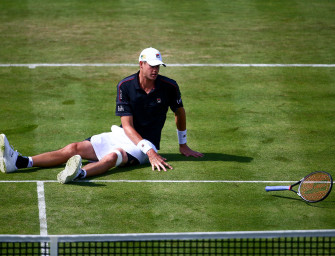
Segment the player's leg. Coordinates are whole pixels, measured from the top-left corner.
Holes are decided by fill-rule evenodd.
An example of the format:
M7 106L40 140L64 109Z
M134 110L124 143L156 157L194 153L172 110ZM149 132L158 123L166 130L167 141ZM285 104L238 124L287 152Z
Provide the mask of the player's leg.
M127 163L128 159L127 153L122 149L121 148L117 148L117 149L103 157L100 161L90 163L84 166L83 168L86 172L86 177L97 176L95 175L100 175L106 172L110 169L114 167L121 166L125 165Z
M99 161L90 163L82 168L81 157L78 155L71 157L67 162L66 166L64 170L58 174L57 179L61 184L67 183L74 180L93 176L100 175L106 172L110 169L117 166L126 164L128 160L127 153L123 149L119 148L114 150L110 153L106 155L101 159Z
M72 156L76 155L80 155L84 159L86 159L94 161L98 160L95 153L92 145L90 141L85 140L80 142L72 143L59 150L43 153L32 157L33 163L33 167L50 167L55 166L66 163Z
M97 160L93 147L89 141L84 141L76 143L72 143L63 148L59 150L54 151L40 154L32 157L25 157L20 155L9 143L7 138L4 134L0 134L0 171L6 173L15 171L19 169L33 167L50 167L55 166L66 163L69 158L77 154L82 156L83 158L95 161Z

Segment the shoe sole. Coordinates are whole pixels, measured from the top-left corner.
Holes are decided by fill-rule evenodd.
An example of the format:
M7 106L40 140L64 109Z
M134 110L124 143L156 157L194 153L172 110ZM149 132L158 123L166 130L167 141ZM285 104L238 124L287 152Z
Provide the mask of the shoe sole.
M2 173L6 173L6 167L4 159L5 147L5 136L6 135L2 134L0 136L0 170Z
M64 170L60 172L57 176L57 179L59 183L64 184L71 182L77 175L81 167L81 157L78 155L74 155L76 156L71 157L67 162Z

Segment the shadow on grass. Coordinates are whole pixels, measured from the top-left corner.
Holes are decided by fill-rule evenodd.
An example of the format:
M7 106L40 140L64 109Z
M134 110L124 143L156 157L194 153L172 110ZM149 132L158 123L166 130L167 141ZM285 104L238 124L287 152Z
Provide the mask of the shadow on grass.
M199 162L216 161L229 162L250 163L254 159L251 157L234 155L219 153L204 153L204 156L202 158L186 157L178 153L161 153L161 155L167 159L167 162L189 161L192 162ZM104 174L93 177L95 178L99 178L119 173L122 173L142 168L147 166L151 169L150 164L144 164L146 165L141 165L128 167L114 168L110 170ZM23 169L19 172L26 173L32 173L37 172L42 169L53 169L56 167L45 168L41 168L35 167L33 168ZM82 186L95 186L90 182L74 182L69 184L74 184ZM83 166L89 162L87 160L83 160ZM57 167L64 168L65 164Z
M20 127L16 128L13 128L2 130L0 132L6 134L6 136L20 133L20 134L33 131L38 128L38 125L27 125L25 126Z
M220 153L204 153L204 157L201 158L187 157L177 153L162 153L161 156L165 157L167 160L167 162L175 162L182 161L199 162L214 161L231 162L248 163L252 161L254 159L250 157L232 155ZM144 165L140 165L136 166L128 167L115 168L111 170L104 174L95 177L102 177L115 174L118 173L122 173L142 168L147 165L151 169L150 164L146 164Z
M80 180L78 181L74 181L67 184L69 185L73 185L85 187L104 187L107 185L103 183L97 183L93 181L85 180ZM100 176L95 176L98 177Z
M169 161L190 161L194 162L215 161L232 162L247 163L251 162L254 158L243 156L234 155L219 153L204 153L204 157L200 158L188 157L186 157L178 153L162 153L161 155L167 159Z
M334 208L335 204L335 201L331 200L327 201L327 199L324 200L326 201L315 202L317 203L312 203L305 201L299 197L295 198L296 197L290 197L284 196L272 195L272 196L277 198L291 200L298 201L312 207L321 208Z

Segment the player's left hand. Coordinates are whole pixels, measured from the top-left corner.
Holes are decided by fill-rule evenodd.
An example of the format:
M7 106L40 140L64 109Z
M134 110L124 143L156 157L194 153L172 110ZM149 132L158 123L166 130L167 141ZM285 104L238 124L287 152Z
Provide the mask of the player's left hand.
M197 158L205 156L201 153L200 152L194 151L187 146L187 144L180 144L179 147L180 145L179 149L180 153L187 157L191 156Z

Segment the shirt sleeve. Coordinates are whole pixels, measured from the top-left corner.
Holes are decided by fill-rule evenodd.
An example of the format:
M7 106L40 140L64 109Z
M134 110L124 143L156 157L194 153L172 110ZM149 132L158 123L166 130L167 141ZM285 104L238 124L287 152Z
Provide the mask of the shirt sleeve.
M182 103L181 93L178 84L175 82L171 89L170 103L170 107L173 112L175 112L178 108L183 107L183 101Z
M116 108L115 113L116 116L131 116L133 115L129 102L129 93L125 84L121 82L117 85Z

